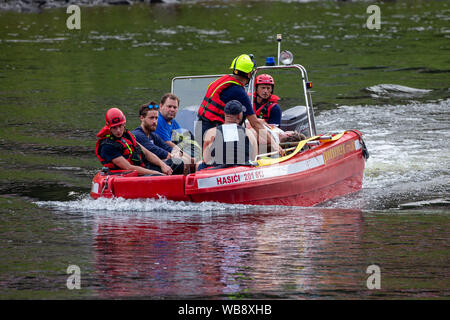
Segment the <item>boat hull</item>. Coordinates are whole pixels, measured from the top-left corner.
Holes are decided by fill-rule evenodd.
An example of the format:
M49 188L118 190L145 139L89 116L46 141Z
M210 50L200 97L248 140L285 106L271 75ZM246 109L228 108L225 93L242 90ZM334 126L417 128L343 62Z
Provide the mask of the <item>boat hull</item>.
M155 176L151 177L139 176L135 172L107 175L100 172L94 177L91 193L92 198L107 197L121 197L130 199L143 198L158 198L163 197L170 200L199 202L208 201L243 204L262 205L311 206L333 198L361 190L365 163L362 151L360 137L354 132L346 132L338 141L324 142L296 155L287 161L278 164L256 167L243 166L221 169L209 169L185 176Z

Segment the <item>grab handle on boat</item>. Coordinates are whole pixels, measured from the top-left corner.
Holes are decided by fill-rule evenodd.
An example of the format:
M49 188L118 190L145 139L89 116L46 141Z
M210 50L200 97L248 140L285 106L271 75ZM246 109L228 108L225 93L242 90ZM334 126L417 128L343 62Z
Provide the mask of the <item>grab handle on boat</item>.
M105 180L104 183L103 187L100 194L100 197L102 197L103 193L104 192L107 187L108 189L108 180L110 176L108 175Z
M359 138L360 144L361 142L362 153L365 160L366 162L369 158L369 153L364 141L362 137L361 133L355 130L348 130L345 132L352 132L356 134Z

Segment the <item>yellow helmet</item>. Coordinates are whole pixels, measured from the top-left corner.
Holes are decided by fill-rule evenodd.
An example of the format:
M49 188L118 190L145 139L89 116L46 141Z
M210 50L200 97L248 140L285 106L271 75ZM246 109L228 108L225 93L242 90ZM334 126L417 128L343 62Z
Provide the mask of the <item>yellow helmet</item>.
M234 74L238 74L239 71L246 74L250 73L255 69L255 65L253 56L252 55L242 54L234 59L231 64L230 69L232 69Z

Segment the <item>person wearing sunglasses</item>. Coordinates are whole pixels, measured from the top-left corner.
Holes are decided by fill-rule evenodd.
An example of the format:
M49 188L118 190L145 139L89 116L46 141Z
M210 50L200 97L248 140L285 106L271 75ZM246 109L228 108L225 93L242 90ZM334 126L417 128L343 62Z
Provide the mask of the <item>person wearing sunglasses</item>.
M173 174L182 174L188 171L183 163L182 154L179 149L169 146L159 135L155 133L157 126L160 107L155 101L142 105L139 109L139 117L142 124L132 131L135 136L138 143L139 143L154 154L173 170ZM157 170L158 169L152 166L150 167Z

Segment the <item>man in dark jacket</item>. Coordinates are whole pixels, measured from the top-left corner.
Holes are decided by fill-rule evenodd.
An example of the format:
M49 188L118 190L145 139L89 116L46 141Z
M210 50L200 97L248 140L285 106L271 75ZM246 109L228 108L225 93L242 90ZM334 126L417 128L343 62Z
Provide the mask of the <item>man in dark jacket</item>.
M159 107L153 100L152 102L142 105L139 110L139 114L141 122L141 125L131 132L136 136L137 142L153 153L166 163L166 164L172 168L174 174L181 174L185 173L185 166L182 159L183 155L182 151L178 148L169 146L160 136L155 133L157 127Z

